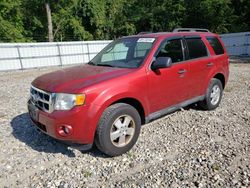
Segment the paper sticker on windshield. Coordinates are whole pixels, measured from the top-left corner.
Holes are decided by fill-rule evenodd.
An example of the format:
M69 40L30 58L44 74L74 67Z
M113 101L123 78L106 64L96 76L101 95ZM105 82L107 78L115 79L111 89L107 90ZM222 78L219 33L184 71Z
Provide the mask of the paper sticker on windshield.
M155 40L155 38L139 38L137 42L142 42L149 43L153 43Z

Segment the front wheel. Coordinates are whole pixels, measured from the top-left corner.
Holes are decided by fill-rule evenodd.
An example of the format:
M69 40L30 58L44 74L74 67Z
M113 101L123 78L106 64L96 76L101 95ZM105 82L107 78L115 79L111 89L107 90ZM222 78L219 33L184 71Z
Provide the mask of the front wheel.
M102 115L97 128L95 139L95 143L99 150L106 154L110 156L115 156L120 155L127 152L133 147L137 140L139 136L141 125L141 121L140 116L138 112L135 108L130 105L123 103L118 103L113 105L112 105L107 108Z
M212 110L216 109L219 105L222 97L223 91L223 89L221 81L215 78L213 78L210 83L205 95L205 99L197 104L205 110Z

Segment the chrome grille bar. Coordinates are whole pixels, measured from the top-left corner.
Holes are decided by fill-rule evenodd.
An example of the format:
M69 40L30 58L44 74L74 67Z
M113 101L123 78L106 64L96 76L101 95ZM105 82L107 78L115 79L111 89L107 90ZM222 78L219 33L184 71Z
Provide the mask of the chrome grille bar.
M48 92L44 91L33 86L31 86L30 91L30 101L37 107L41 110L46 112L50 113L54 110L53 109L52 94Z

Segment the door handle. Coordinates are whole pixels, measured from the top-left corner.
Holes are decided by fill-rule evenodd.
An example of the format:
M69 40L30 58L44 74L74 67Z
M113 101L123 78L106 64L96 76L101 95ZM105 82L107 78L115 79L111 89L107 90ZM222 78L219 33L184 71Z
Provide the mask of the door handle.
M180 69L178 72L178 74L183 74L187 72L187 70L185 69Z
M210 67L214 65L212 62L208 62L210 63L207 63L207 67Z

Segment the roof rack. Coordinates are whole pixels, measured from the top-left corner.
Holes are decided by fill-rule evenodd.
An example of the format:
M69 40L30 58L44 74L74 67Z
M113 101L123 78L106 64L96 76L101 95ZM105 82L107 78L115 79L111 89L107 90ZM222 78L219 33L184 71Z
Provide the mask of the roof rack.
M137 35L149 34L153 32L139 32Z
M207 29L199 28L177 28L172 31L174 32L211 32Z

